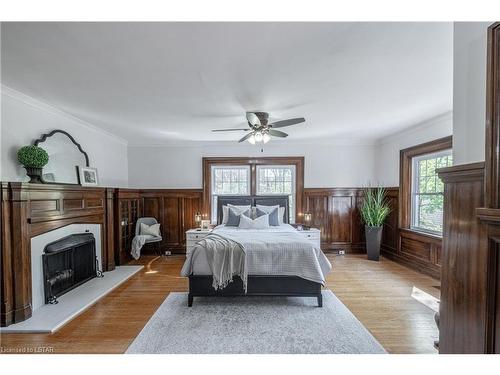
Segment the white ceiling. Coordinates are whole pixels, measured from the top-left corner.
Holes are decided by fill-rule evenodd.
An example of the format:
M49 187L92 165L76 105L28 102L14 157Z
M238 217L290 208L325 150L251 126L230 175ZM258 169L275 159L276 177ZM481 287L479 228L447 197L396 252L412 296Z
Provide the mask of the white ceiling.
M242 127L247 109L269 111L273 120L304 116L307 123L287 128L289 140L334 138L383 137L452 109L452 23L2 23L2 84L32 96L125 139L131 144L178 144L184 141L208 141L237 140L243 133L211 133L211 128Z

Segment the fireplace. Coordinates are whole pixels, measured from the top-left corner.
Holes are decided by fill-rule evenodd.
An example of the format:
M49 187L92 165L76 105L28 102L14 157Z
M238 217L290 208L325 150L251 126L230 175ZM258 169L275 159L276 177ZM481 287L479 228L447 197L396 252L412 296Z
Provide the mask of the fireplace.
M102 277L102 272L99 271L98 260L96 256L96 247L95 238L92 233L79 233L69 235L46 245L42 256L45 304L56 304L58 297L86 282L95 277Z

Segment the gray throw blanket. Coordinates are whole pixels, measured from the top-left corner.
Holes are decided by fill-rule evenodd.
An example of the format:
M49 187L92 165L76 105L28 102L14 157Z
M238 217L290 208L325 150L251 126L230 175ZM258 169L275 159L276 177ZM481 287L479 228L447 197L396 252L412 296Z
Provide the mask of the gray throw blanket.
M142 248L147 241L153 239L161 240L161 237L156 237L152 235L136 235L133 239L131 245L131 254L134 259L138 260L140 257Z
M239 276L243 282L244 289L246 294L247 288L247 281L248 275L246 263L246 255L243 246L237 242L226 237L213 233L211 233L197 243L189 256L192 257L197 247L201 247L205 252L207 260L213 276L213 283L212 285L215 290L223 289L232 281L234 276ZM183 268L184 273L186 273L184 269L186 266L190 268L191 259L188 258Z

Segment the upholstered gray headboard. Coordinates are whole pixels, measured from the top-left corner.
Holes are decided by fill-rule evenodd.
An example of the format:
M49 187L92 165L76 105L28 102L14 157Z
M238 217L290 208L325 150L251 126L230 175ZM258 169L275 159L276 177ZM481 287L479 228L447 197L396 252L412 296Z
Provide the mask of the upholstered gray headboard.
M217 200L217 224L221 224L223 216L223 211L222 207L227 204L238 205L249 205L254 206L258 205L275 206L277 205L285 208L284 221L285 223L289 223L289 197L286 195L270 195L268 196L219 196Z

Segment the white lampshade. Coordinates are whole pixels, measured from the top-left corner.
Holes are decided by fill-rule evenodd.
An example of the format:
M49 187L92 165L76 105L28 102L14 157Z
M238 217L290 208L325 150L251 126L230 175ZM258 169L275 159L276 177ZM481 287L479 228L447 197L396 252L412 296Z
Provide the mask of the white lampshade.
M257 142L261 142L263 140L263 136L261 132L256 132L255 135L255 141Z
M265 143L269 142L269 141L271 138L266 132L263 136L263 142Z
M253 145L256 143L256 140L254 135L252 134L250 138L248 138L248 142Z

